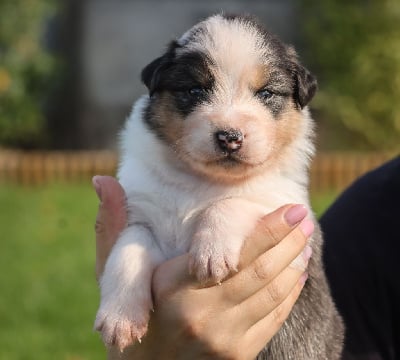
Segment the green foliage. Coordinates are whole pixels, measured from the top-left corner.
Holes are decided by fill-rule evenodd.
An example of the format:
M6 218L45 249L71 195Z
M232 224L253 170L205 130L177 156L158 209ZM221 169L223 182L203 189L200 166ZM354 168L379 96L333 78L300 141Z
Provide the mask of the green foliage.
M45 139L44 131L45 125L43 111L45 99L49 91L56 64L55 58L45 51L42 44L45 23L55 11L54 0L0 0L0 12L1 16L0 23L0 145L31 147L41 145Z
M311 195L311 203L313 211L317 219L319 219L329 207L335 200L336 199L338 195L338 191L336 190L329 190L331 191L320 192L322 191L316 192L312 192Z
M398 149L400 144L400 11L400 2L396 0L303 0L303 23L305 31L305 41L308 48L307 61L318 75L320 86L319 94L313 103L322 119L337 128L344 128L353 134L353 146L357 144L372 149Z

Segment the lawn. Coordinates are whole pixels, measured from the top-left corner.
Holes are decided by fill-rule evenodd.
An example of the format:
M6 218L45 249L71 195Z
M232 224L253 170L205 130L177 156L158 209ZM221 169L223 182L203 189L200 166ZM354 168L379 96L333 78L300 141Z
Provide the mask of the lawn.
M94 245L93 224L99 201L89 185L59 185L31 188L2 184L0 188L0 282L1 289L0 304L0 360L55 360L105 359L103 347L98 335L91 329L98 302L98 292L94 277ZM334 198L334 193L312 196L316 212L320 214Z
M97 288L94 279L94 251L93 222L97 208L97 199L89 186L53 186L45 188L26 188L2 185L0 189L0 226L1 232L0 255L0 284L1 288L0 305L0 360L29 359L56 359L67 360L98 359L105 358L102 346L97 334L91 330L98 300Z

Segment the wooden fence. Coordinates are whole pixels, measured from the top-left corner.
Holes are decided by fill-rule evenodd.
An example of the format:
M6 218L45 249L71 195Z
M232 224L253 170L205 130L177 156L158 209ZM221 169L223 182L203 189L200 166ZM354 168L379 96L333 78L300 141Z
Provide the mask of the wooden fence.
M29 152L0 150L0 183L10 182L25 185L41 185L53 182L89 182L92 176L99 174L115 175L117 165L117 153L110 151L50 152ZM393 156L393 154L381 153L322 153L315 158L311 169L311 187L313 191L322 191L329 190L340 191L361 175L385 162Z
M55 182L78 182L89 181L95 174L111 175L115 175L117 164L117 153L109 151L81 151L73 152L69 151L55 152L46 152L0 151L0 182L11 182L26 185L40 185Z
M324 153L317 155L312 164L310 175L310 183L312 191L319 191L332 190L339 191L343 190L348 186L356 179L367 172L381 165L395 156L395 153L349 153L344 152L340 153Z

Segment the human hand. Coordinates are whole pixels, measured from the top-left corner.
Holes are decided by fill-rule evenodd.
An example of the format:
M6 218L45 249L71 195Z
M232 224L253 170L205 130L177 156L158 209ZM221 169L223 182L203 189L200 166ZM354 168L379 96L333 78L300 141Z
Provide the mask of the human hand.
M287 205L262 218L253 233L246 241L241 254L240 271L219 285L203 288L199 284L188 272L188 256L184 255L170 260L160 265L155 271L152 284L155 311L150 320L149 329L142 342L125 350L121 355L117 349L109 349L109 359L216 359L220 358L245 359L253 359L276 333L289 314L302 289L307 276L303 270L289 265L303 251L304 269L311 254L310 248L305 247L307 238L313 231L313 223L304 219L307 213L306 209L299 205ZM126 226L125 196L122 188L116 180L110 177L96 177L93 181L101 202L96 224L96 244L97 248L96 275L100 276L107 256L120 231Z
M95 176L92 181L96 192L100 200L99 209L96 219L95 227L96 239L96 279L98 280L104 269L105 263L113 245L114 245L118 238L121 231L126 227L127 223L126 197L124 190L117 180L110 176Z

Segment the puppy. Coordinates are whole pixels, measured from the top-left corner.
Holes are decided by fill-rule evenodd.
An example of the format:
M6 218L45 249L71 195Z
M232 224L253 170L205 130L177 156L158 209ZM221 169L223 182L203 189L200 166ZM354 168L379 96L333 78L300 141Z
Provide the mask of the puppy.
M138 100L122 134L122 156L118 177L126 192L129 209L129 225L120 237L109 256L101 282L101 302L95 324L107 346L117 345L121 350L145 335L152 305L151 280L155 267L165 260L186 252L190 254L190 270L202 282L221 282L231 271L236 271L243 242L263 215L287 203L309 204L307 189L309 164L313 153L313 123L306 106L317 91L315 78L299 63L295 51L282 43L250 18L215 15L198 24L170 44L165 54L152 62L142 71L142 80L149 90L149 95ZM309 279L288 320L259 356L260 359L339 359L343 333L342 324L331 298L321 264L321 237L317 230L310 242L314 254L309 264Z

